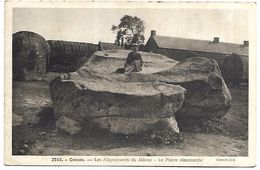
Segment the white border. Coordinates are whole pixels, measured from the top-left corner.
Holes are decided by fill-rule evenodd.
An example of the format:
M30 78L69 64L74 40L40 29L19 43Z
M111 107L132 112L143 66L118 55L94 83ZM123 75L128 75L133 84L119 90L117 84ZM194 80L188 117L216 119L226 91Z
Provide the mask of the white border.
M5 163L15 165L54 165L53 162L49 162L50 158L46 156L11 156L10 153L11 146L10 141L11 136L10 132L11 118L10 114L11 108L11 98L10 96L12 88L7 88L10 87L12 82L10 78L11 76L11 56L11 47L12 25L12 12L10 12L13 7L38 7L40 6L44 8L56 7L61 8L67 7L78 8L92 7L115 8L122 8L126 7L125 2L121 2L117 3L113 2L107 3L101 2L97 2L93 3L87 2L81 3L83 2L51 2L53 3L45 2L44 3L38 2L26 2L22 3L12 2L14 3L8 2L5 11L5 35L7 35L5 38L5 73L5 139ZM254 166L255 162L256 128L255 109L256 103L256 94L255 92L256 88L255 84L256 72L256 62L255 58L250 58L255 55L256 48L252 45L256 43L255 35L256 35L255 17L251 17L249 22L251 27L249 39L250 43L250 50L249 52L250 60L249 64L250 68L249 74L250 80L249 85L249 94L250 92L249 101L249 132L250 136L249 141L249 158L241 157L236 157L236 163L232 164L226 164L222 162L218 163L215 161L216 157L194 157L204 159L203 165L202 163L194 164L175 164L170 166ZM148 3L143 3L132 2L130 8L136 8L141 7L145 4L145 7L150 8L163 8L167 5L167 8L182 8L184 4L188 8L201 8L198 3L194 4L188 3L178 3L173 7L168 4L161 3L154 6L154 3L146 4ZM214 2L204 4L203 7L212 8L216 8L217 6L221 6L221 8L230 8L230 5L224 6L222 2L221 4ZM240 3L232 4L232 8L241 8ZM155 164L143 164L139 163L138 162L138 166L155 166ZM117 163L107 164L101 163L103 164L94 164L97 165L119 165ZM133 165L137 165L132 163L128 164L124 163L120 163L120 165ZM156 166L164 166L165 164L161 165L156 162ZM255 11L251 11L251 15L253 16ZM247 4L245 8L248 8ZM72 165L71 161L69 165ZM78 164L72 164L75 165L80 165ZM67 165L63 163L62 165Z

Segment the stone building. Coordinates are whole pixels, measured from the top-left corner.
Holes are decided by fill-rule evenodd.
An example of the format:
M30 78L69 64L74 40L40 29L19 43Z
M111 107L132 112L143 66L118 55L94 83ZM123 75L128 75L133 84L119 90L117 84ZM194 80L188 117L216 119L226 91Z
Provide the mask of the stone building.
M190 57L200 56L215 59L218 63L222 71L226 61L229 60L229 56L234 55L239 56L239 58L235 58L236 61L233 61L234 57L232 57L233 62L236 66L231 72L236 74L240 71L240 76L243 81L248 81L248 59L249 51L248 49L249 45L249 41L245 41L240 44L228 43L220 41L219 37L215 37L212 41L205 40L201 40L182 38L173 37L157 35L155 30L152 30L150 37L147 42L144 48L144 51L157 53L162 54L172 59L180 61L184 60ZM227 77L233 77L238 75L230 75ZM230 72L230 70L225 71ZM228 81L230 80L225 80ZM224 76L225 79L225 75Z

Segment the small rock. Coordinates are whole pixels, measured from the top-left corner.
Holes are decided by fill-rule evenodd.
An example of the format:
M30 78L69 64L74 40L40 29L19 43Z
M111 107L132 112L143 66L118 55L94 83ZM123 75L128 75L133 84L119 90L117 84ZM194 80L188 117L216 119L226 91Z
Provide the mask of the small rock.
M64 116L62 116L56 121L55 125L56 123L56 127L72 135L75 134L80 133L82 129L79 123L78 122Z
M52 137L56 136L56 133L51 133L50 136Z
M56 136L57 132L57 127L55 130L51 131L50 137L51 136L53 137Z
M46 132L39 132L39 135L42 136L46 136Z
M31 148L26 144L24 144L23 147L24 148L28 150Z

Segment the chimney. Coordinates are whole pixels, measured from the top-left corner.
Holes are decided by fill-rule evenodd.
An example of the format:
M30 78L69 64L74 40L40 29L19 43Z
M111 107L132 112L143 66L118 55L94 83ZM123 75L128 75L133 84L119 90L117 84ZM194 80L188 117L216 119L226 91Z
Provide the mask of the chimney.
M244 42L243 46L246 47L250 46L249 45L249 41L244 41Z
M219 37L215 37L214 36L213 43L219 43Z
M156 36L156 30L151 30L151 36Z

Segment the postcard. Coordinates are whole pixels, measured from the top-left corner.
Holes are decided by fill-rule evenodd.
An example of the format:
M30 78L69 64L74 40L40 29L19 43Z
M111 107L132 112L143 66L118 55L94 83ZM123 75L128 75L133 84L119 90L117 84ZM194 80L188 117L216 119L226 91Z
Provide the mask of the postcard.
M131 2L39 1L34 2L18 1L5 1L5 155L5 165L58 165L111 166L204 166L251 167L256 165L256 3L222 2Z

